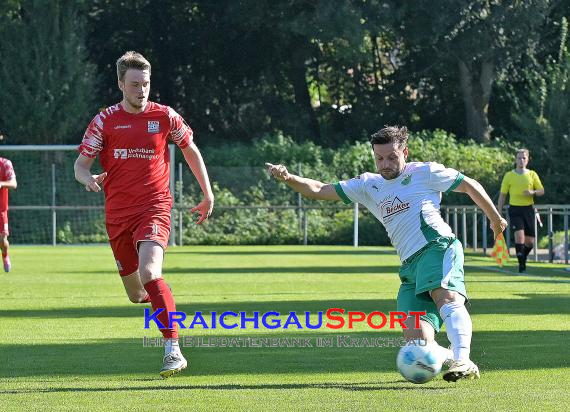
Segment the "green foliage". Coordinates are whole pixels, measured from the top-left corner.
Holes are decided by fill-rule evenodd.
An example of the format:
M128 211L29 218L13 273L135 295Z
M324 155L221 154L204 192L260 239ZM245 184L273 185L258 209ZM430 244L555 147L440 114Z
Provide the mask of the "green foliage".
M407 117L423 129L443 128L480 141L488 141L490 133L488 110L496 104L492 96L494 83L498 78L508 82L520 78L521 72L535 61L536 55L547 47L541 36L545 31L543 27L555 2L548 0L530 0L522 2L506 2L482 0L459 0L452 2L419 0L412 2L399 2L400 17L394 25L405 46L402 55L402 63L398 75L407 82L405 88L400 87L399 92L408 96L407 106L413 105L414 111ZM410 109L404 107L403 110L409 113ZM405 124L413 124L407 119Z
M182 183L177 179L175 195L176 205L182 209L183 239L184 244L297 244L303 241L303 212L299 209L300 202L307 207L308 243L313 244L353 244L353 208L340 203L322 202L302 199L286 186L269 178L264 167L265 162L286 164L293 173L328 182L344 180L375 169L369 142L359 142L344 145L336 150L321 147L311 142L297 143L287 136L278 134L259 139L249 146L242 143L202 148L216 197L215 213L204 225L196 226L187 210L199 202L201 191L188 167L183 163ZM58 243L88 243L106 241L101 194L87 192L73 179L74 151L60 152L11 152L8 157L12 160L19 182L18 189L10 193L11 206L51 206L53 199L51 166L55 165L55 204L59 206L91 206L90 211L57 210L56 234ZM511 151L502 146L488 147L471 142L459 143L454 135L441 130L431 132L425 131L412 135L409 142L411 161L436 161L457 169L481 182L492 195L497 190L500 178L511 161ZM11 210L12 239L17 243L52 243L51 210L26 211ZM371 214L361 208L359 227L361 245L389 245L385 230ZM469 204L470 200L465 195L454 193L443 197L446 204ZM178 227L180 215L175 213L175 226ZM178 150L176 162L184 162Z
M568 23L565 17L560 26L560 48L557 56L551 56L543 70L527 71L527 93L519 96L511 95L517 110L513 112L513 119L516 129L513 134L530 149L531 161L529 167L537 171L545 186L546 196L540 200L547 203L566 203L570 201L570 188L567 183L568 160L570 156L570 119L568 115L570 107L570 54L568 50Z
M549 19L567 13L565 3L542 0L510 3L484 0L447 2L419 0L415 2L367 0L338 1L274 0L266 3L255 0L162 0L159 7L150 0L113 1L99 0L75 2L71 0L5 0L0 3L0 98L4 102L0 127L11 143L74 143L97 108L116 103L120 98L113 63L123 52L134 49L143 53L153 64L151 98L177 109L195 129L197 138L212 142L244 142L281 132L299 142L310 140L324 147L337 147L360 140L377 128L379 122L407 124L414 130L442 128L466 137L466 107L474 107L480 125L490 112L492 123L501 125L504 136L513 102L495 99L495 92L504 90L504 85L520 79L525 67L535 67L543 54L554 54ZM466 63L473 91L459 80L458 62ZM497 79L500 83L489 101L490 87Z
M373 157L371 153L371 147L369 143L357 141L353 144L345 144L340 149L335 152L333 160L334 170L338 171L338 178L343 179L348 179L359 175L365 171L370 171L375 170L375 167Z
M11 144L59 144L77 140L91 115L97 107L93 105L95 85L94 66L86 61L87 53L84 43L83 19L80 15L77 3L70 0L22 0L18 6L13 2L9 13L0 14L0 99L3 103L0 121L0 128Z
M553 234L553 246L555 247L558 245L564 244L565 240L565 232L563 231L555 231ZM542 249L547 249L549 246L549 239L548 235L544 235L539 239L538 243L538 247Z
M251 146L240 144L224 145L214 148L204 148L203 153L210 172L215 183L216 203L215 211L210 221L202 226L193 225L188 215L184 214L184 242L194 244L279 244L300 243L303 237L302 224L303 214L297 209L299 198L287 186L269 179L264 169L264 162L286 164L291 172L326 182L348 179L365 172L375 170L370 144L366 142L357 142L351 145L347 144L336 150L320 147L310 142L296 143L290 138L281 134L256 140ZM411 161L436 161L459 170L483 184L491 194L497 193L502 175L511 164L511 149L504 145L489 147L469 141L465 144L459 143L454 135L441 130L425 131L412 135L409 142ZM303 205L316 208L307 211L308 242L312 244L351 244L353 240L353 208L339 203L320 202L303 199ZM390 241L380 223L367 211L361 210L359 242L364 245L387 245ZM197 203L201 195L199 188L188 171L184 178L184 206L189 206ZM469 204L471 200L462 194L454 193L444 197L444 202L450 204ZM262 206L263 209L236 209L250 205ZM291 206L286 210L271 207Z
M506 143L498 141L492 146L480 144L471 140L459 142L454 134L441 130L422 131L412 136L409 142L410 154L410 160L421 161L435 161L443 164L447 167L455 168L464 174L479 181L493 198L498 192L503 174L512 167L512 147ZM461 194L453 193L446 198L446 203L455 204L464 204L471 201Z

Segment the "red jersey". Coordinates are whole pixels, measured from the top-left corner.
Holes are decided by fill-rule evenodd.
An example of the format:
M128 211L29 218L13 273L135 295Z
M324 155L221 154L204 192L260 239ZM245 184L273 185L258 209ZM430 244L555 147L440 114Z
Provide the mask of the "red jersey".
M0 181L8 181L16 177L14 171L13 166L10 160L0 157ZM8 197L9 199L8 191L9 189L3 186L0 190L0 212L8 211Z
M187 148L192 141L193 132L180 115L169 107L149 101L144 112L134 114L125 111L120 103L101 111L89 124L78 150L83 156L93 158L99 155L101 166L108 175L103 182L106 216L108 222L120 221L124 218L146 212L152 207L169 210L172 206L172 197L169 190L170 166L168 138L182 149Z

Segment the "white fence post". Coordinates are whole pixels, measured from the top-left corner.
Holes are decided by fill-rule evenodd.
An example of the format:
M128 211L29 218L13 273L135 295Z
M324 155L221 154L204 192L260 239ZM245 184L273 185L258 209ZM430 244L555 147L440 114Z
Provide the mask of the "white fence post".
M305 208L303 208L303 244L305 247L308 243L308 210Z
M462 209L462 239L463 247L466 248L467 246L467 210L464 206Z
M303 234L303 244L306 245L306 239L307 237L306 228L304 225L304 220L305 218L303 212L303 201L301 193L297 193L297 212L299 227L299 232ZM297 168L297 172L298 176L302 177L302 167L301 163L298 163Z
M456 236L457 238L458 236L458 209L456 206L453 210L453 231Z
M568 209L564 209L564 263L568 265Z
M553 238L554 234L553 221L553 212L552 208L548 208L548 235L549 243L548 241L549 257L549 262L552 263L553 261Z
M56 200L56 167L53 162L51 166L52 184L52 246L56 246L57 242L57 223Z
M358 247L359 243L359 227L358 229L359 221L359 204L355 202L354 207L354 218L353 239L353 245L354 247Z
M539 239L538 232L538 222L536 214L538 213L538 209L533 209L535 210L534 223L535 242L535 246L533 252L534 261L537 262L538 260L538 243ZM507 230L509 229L508 227Z
M482 221L482 234L483 240L482 238L483 253L486 257L487 249L488 236L487 233L488 221L486 216L483 212Z
M472 232L472 236L473 250L475 253L478 249L478 235L477 231L478 227L477 222L477 209L476 206L473 210L473 215Z

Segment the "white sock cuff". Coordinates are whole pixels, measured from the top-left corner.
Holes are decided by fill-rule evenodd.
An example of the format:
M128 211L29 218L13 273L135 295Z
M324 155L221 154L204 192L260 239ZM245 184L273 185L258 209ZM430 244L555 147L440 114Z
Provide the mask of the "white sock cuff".
M179 339L177 338L171 338L166 340L165 349L165 355L166 355L173 352L176 353L180 353Z

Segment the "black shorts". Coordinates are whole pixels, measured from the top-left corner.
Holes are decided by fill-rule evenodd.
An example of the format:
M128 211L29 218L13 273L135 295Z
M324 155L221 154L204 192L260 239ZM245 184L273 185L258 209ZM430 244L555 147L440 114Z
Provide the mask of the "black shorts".
M508 210L510 221L510 226L513 231L524 230L525 236L535 237L535 214L534 207L531 205L527 206L509 206Z

